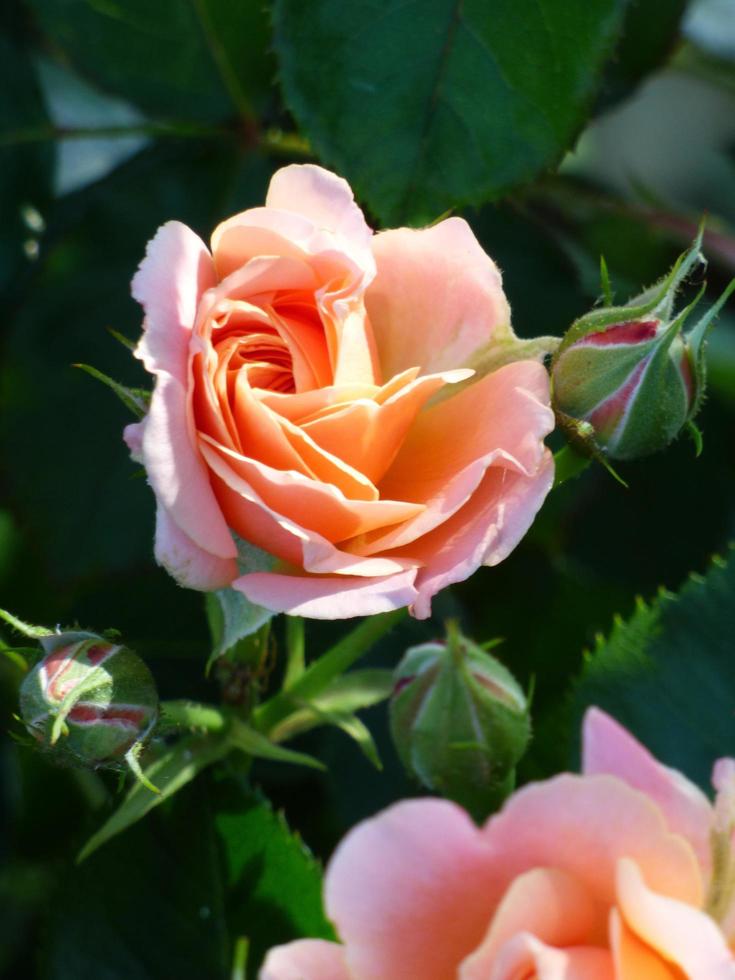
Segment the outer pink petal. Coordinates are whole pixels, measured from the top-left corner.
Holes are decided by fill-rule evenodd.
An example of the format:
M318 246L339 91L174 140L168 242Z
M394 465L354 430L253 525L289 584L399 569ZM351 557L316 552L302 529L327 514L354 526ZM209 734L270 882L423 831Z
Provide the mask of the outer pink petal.
M151 401L149 412L143 423L142 456L148 478L158 500L167 510L171 518L191 540L203 550L221 558L235 558L237 553L235 545L211 486L207 469L201 456L196 450L188 426L185 388L174 376L161 372L158 377Z
M589 947L562 949L552 948L527 933L518 935L507 943L500 952L490 972L485 974L486 980L518 980L522 977L537 980L616 980L611 954L605 949Z
M150 373L164 371L173 375L183 384L187 377L188 345L200 298L205 290L214 286L216 281L212 259L205 245L193 231L180 222L172 221L162 225L147 246L146 255L134 277L131 286L132 295L144 308L146 315L145 331L136 351Z
M554 867L569 873L588 889L598 903L612 907L616 899L616 870L619 857L631 857L645 872L647 879L657 891L693 905L702 905L703 885L700 870L692 849L685 839L669 832L662 813L645 795L613 776L578 776L564 774L541 783L531 784L518 791L508 800L500 813L489 820L483 831L493 850L498 883L509 883L524 871L537 867Z
M418 541L395 552L396 556L413 558L425 564L416 581L419 597L411 610L418 619L429 617L432 597L449 585L467 579L481 564L494 565L506 558L526 533L552 486L554 470L552 454L546 451L543 463L531 478L497 467L491 468L469 501L452 518Z
M144 426L142 422L128 424L123 431L123 438L129 450L131 457L134 461L142 464L143 460L142 455L142 439Z
M464 961L459 973L459 980L487 980L500 951L506 943L519 933L530 933L539 940L555 947L584 946L596 940L604 940L607 921L607 909L596 903L587 889L577 880L564 872L554 868L535 868L521 875L512 882L493 918L491 927L481 946Z
M383 577L367 578L342 575L304 576L270 573L253 573L242 576L232 583L232 587L243 593L251 601L273 611L317 619L340 619L379 614L409 605L417 598L413 583L417 572L413 568Z
M144 333L136 352L149 371L158 376L149 412L143 424L140 451L153 489L172 519L201 549L221 558L235 558L236 549L211 488L206 468L195 447L187 411L188 363L189 342L201 292L214 284L214 269L207 249L190 229L176 221L161 227L147 249L146 256L133 280L132 294L144 307L146 314Z
M346 967L343 947L338 944L320 940L311 940L307 939L276 947L269 952L259 973L259 980L352 980Z
M348 967L358 980L443 980L454 975L461 961L481 940L494 910L488 896L493 890L494 869L490 850L483 843L482 836L465 812L450 802L432 799L400 802L352 830L338 848L328 868L325 885L326 908L346 946Z
M217 557L199 547L172 521L165 508L159 502L156 519L155 543L154 547L156 560L165 568L180 585L202 591L211 591L228 586L239 574L236 560Z
M706 796L679 772L663 765L624 728L600 709L593 707L586 712L583 725L583 772L587 774L604 773L616 776L645 793L660 807L671 831L682 834L689 840L703 868L708 869L711 863L710 834L713 818L713 808Z
M295 212L306 216L317 226L327 230L360 250L369 250L372 234L347 182L329 171L313 164L293 165L282 168L273 175L266 200L266 207Z
M495 335L504 335L509 331L510 313L498 269L480 246L464 219L452 217L430 228L418 230L400 229L382 232L374 237L373 248L378 272L366 295L366 303L377 345L384 377L388 378L410 367L420 366L425 373L465 366L472 355Z
M712 919L700 909L657 893L648 887L636 862L623 857L618 863L617 876L618 905L625 920L632 931L667 960L677 965L689 977L710 980L733 980L735 976L735 957L729 948L724 936Z

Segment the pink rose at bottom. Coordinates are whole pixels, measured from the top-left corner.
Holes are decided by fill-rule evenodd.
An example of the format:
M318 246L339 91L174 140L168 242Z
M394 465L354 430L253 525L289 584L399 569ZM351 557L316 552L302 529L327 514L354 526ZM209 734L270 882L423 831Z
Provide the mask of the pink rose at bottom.
M479 829L457 805L434 798L400 802L354 828L335 852L326 875L326 906L343 944L303 939L270 951L259 980L640 980L724 980L735 977L735 849L735 761L726 758L715 765L713 780L718 795L714 804L681 774L662 765L617 722L594 707L584 718L583 775L564 774L520 789Z

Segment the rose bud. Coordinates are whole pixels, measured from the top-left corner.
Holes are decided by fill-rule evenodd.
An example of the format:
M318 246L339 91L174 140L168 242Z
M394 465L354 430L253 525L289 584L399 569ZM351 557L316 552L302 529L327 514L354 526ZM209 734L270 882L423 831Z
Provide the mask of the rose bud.
M158 699L153 678L145 663L129 649L88 632L65 632L41 638L44 655L25 677L20 690L21 716L28 730L45 748L52 749L59 761L95 767L119 763L147 737L157 717Z
M530 723L526 697L511 673L496 659L461 634L455 624L448 623L446 642L431 642L408 650L395 671L396 684L390 704L390 722L393 739L404 767L426 787L461 804L479 819L496 807L513 786L515 766L523 754L530 737Z
M732 282L723 295L687 333L683 333L684 323L704 292L704 285L692 303L675 316L673 310L677 291L694 266L703 261L700 251L701 232L691 248L682 256L663 280L622 307L609 306L591 311L571 326L552 362L553 403L557 420L574 446L587 455L618 460L632 460L663 450L688 426L699 447L701 438L692 422L701 405L706 383L705 340L716 316L735 286Z

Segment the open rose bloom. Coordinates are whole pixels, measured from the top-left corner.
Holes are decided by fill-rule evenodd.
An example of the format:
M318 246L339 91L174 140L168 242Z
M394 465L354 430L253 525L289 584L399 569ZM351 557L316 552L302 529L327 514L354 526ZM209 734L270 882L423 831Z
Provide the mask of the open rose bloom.
M125 431L133 455L143 463L158 503L155 556L182 585L206 591L230 585L269 610L332 619L374 613L408 605L419 618L429 615L431 599L440 589L504 558L526 532L552 483L553 463L542 442L553 426L546 370L537 359L518 359L522 344L514 337L499 272L463 220L454 217L422 230L399 229L372 234L345 181L316 166L288 166L273 177L265 206L236 215L214 230L210 250L188 227L173 221L159 229L134 280L132 293L145 309L144 334L136 353L157 378L148 416ZM269 560L251 561L237 539L266 551Z
M735 977L735 851L735 761L719 760L713 777L718 794L714 805L682 775L661 765L612 718L593 708L585 718L583 776L566 774L522 788L479 830L456 805L433 798L399 803L355 828L336 851L326 877L326 908L344 945L305 939L270 951L260 975L262 980L601 980L731 980Z

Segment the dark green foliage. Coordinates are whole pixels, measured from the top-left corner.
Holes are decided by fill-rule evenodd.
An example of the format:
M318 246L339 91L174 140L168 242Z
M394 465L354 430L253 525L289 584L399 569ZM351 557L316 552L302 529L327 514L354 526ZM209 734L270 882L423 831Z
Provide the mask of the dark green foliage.
M235 113L249 119L256 108L261 108L274 70L268 59L267 23L261 3L223 0L112 0L102 3L91 0L29 0L40 26L80 72L86 75L108 91L131 101L152 117L196 121L219 120Z
M34 141L32 132L47 125L46 112L32 62L30 49L21 26L21 12L14 0L8 0L0 14L0 213L4 217L0 239L0 296L10 287L17 287L19 278L25 279L30 266L37 253L37 242L43 231L50 196L54 148L50 143Z
M628 619L617 618L609 637L600 640L589 655L573 697L577 717L588 704L601 706L634 732L657 757L708 787L713 762L719 756L732 753L735 742L735 674L733 667L735 624L735 557L731 548L726 559L715 558L705 576L692 575L677 595L663 589L651 604L638 600L634 614Z
M407 3L327 0L275 0L275 40L286 101L322 158L345 175L384 224L423 223L434 219L446 209L497 197L555 164L572 141L596 87L599 72L619 29L624 5L618 0L589 0L583 4L569 0L519 4L510 0L415 0Z
M251 940L250 966L254 968L269 945L302 935L332 937L321 907L321 870L307 850L263 799L233 783L217 784L203 777L146 820L107 845L65 877L62 891L51 898L52 914L43 974L45 980L156 980L166 977L229 980L235 939L244 935Z

